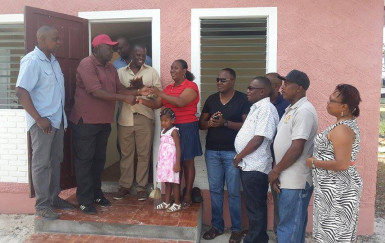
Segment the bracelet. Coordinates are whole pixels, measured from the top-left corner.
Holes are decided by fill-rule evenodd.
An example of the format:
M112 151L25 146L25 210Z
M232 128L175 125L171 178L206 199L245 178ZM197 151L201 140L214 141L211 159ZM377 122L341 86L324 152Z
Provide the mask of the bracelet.
M228 127L228 120L225 120L223 125L224 127Z
M312 169L315 169L316 168L314 162L315 162L315 158L313 158L311 163L312 167Z
M137 89L137 96L140 96L140 89Z

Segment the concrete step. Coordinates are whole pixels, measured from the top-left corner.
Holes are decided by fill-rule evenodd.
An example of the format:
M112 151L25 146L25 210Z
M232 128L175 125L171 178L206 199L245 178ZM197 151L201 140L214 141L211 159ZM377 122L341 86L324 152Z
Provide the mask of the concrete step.
M161 202L150 199L143 201L138 201L135 196L131 195L120 200L113 200L111 194L106 194L106 197L112 202L112 206L104 208L97 206L98 215L90 215L82 213L79 209L73 210L58 210L60 217L58 220L46 220L39 217L35 218L35 232L42 232L74 234L102 235L131 237L136 238L152 238L168 240L177 240L199 242L201 232L202 218L202 209L201 204L192 204L190 207L174 213L167 213L166 211L154 210L154 206ZM70 203L77 204L75 194L69 198Z
M122 237L114 236L92 235L66 234L54 233L38 233L32 235L25 240L24 243L35 243L48 242L46 243L55 242L55 243L62 242L79 242L102 243L109 242L118 243L191 243L194 241L166 240L151 238L140 238Z

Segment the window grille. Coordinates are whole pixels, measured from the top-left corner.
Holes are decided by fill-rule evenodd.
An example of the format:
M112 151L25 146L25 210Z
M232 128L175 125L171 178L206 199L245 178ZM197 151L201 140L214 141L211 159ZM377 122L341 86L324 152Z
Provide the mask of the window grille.
M24 42L24 24L0 24L0 109L6 109L21 108L18 102L18 100L15 94L15 87L20 66L20 61L23 56L25 51Z
M239 18L237 19L201 19L201 102L202 106L209 95L217 92L216 83L216 78L221 69L226 68L231 68L235 70L237 75L236 84L235 88L239 91L246 92L246 88L253 77L266 74L267 28L267 18Z

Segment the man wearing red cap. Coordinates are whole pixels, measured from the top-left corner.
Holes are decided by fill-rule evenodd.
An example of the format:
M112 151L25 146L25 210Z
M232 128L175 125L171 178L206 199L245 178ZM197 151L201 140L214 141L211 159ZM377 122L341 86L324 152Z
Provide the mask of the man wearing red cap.
M141 94L146 89L128 90L121 84L116 70L110 62L113 52L112 48L119 43L112 41L108 35L103 34L95 37L92 42L92 55L83 59L80 63L77 69L76 79L75 102L69 118L73 131L74 160L77 183L77 197L80 209L83 213L93 214L97 214L94 203L103 207L111 206L110 201L104 197L101 187L101 174L104 168L106 157L106 150L107 142L111 129L110 123L114 122L115 102L119 101L130 104L135 104L135 95Z

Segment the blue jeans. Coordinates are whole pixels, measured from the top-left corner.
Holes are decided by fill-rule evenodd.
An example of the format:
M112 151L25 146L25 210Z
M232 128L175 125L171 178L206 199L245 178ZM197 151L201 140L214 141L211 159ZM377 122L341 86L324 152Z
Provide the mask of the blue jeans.
M243 187L243 191L246 199L246 205L247 213L249 220L249 230L243 241L245 243L267 243L269 239L267 232L267 202L268 180L268 175L264 173L257 171L241 171L241 178Z
M281 189L281 192L278 194L279 212L280 221L277 227L277 235L279 243L301 243L305 242L305 236L306 228L308 217L308 207L311 196L314 188L307 183L305 189Z
M223 232L224 230L223 210L224 188L225 180L228 190L228 198L231 220L232 225L231 227L231 231L241 231L241 206L240 183L240 170L234 167L232 161L236 153L235 151L222 151L206 150L205 155L205 159L207 168L212 210L212 218L211 222L213 227L218 230Z

